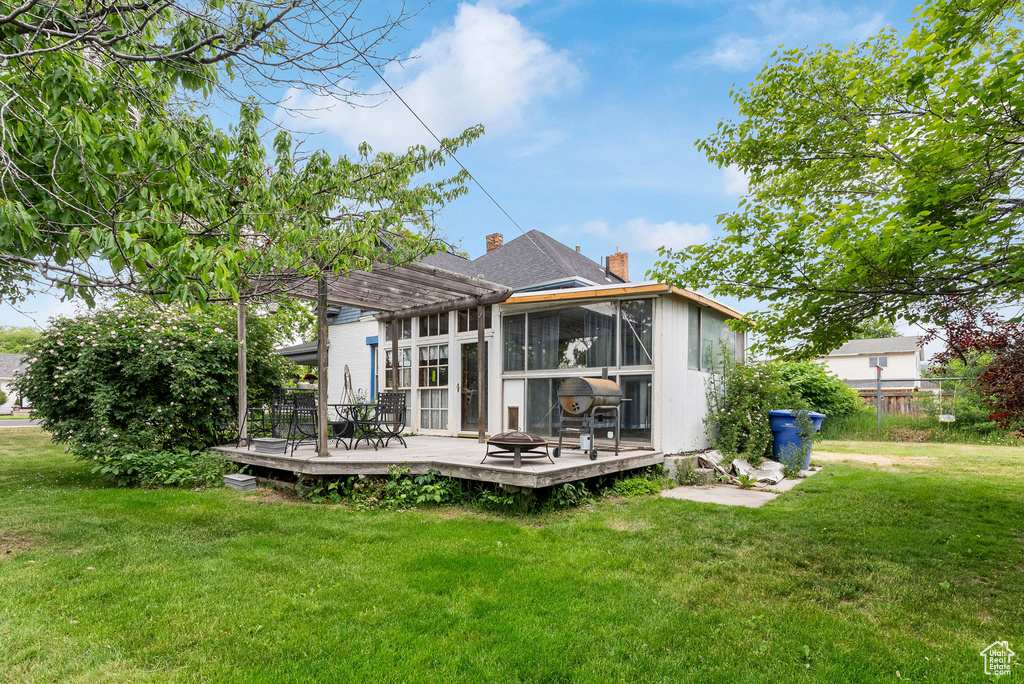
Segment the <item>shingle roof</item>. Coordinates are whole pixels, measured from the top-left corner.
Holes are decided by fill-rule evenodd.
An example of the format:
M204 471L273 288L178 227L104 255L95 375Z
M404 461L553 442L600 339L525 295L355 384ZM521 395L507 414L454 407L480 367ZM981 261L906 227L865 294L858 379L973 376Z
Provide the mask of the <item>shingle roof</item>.
M26 368L25 358L22 354L6 353L0 353L0 378L5 379L10 379L14 377L14 372L18 370L22 370Z
M915 352L919 350L919 336L905 336L903 337L859 339L850 341L832 352L828 356L879 354Z
M427 264L473 276L482 275L486 280L518 290L541 284L580 277L598 285L623 283L623 280L612 274L606 274L604 267L589 258L540 231L532 230L473 260L446 253L433 254L424 260Z

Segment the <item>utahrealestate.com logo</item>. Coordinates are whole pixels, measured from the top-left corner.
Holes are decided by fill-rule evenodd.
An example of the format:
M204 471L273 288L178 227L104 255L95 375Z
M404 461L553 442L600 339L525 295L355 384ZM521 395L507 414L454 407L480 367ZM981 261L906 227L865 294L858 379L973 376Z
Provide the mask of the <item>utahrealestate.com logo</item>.
M1010 649L1007 641L996 641L980 652L984 660L984 675L997 676L1010 674L1012 662L1015 653Z

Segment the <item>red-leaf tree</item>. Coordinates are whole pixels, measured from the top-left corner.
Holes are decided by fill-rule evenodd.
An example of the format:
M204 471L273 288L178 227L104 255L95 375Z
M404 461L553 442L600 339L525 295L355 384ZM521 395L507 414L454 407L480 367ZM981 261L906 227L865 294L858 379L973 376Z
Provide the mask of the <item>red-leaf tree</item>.
M939 307L937 319L942 327L931 328L921 339L922 345L937 339L944 341L947 347L932 358L933 369L944 375L952 364L959 362L968 367L980 358L986 359L985 367L977 376L977 389L992 410L990 417L1006 430L1024 431L1024 323L1016 320L1007 320L997 313L983 309L974 302L963 298L946 298Z

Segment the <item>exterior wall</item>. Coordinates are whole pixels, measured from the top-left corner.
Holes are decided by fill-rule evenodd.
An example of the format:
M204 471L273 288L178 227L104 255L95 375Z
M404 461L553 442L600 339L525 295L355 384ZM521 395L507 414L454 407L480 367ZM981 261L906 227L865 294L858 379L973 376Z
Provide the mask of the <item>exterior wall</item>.
M7 399L6 403L0 404L0 415L8 415L12 413L16 398L14 390L9 384L14 381L11 379L0 379L0 391L3 391L7 395Z
M920 364L918 352L903 352L899 353L823 357L816 360L825 364L828 369L844 380L855 380L872 381L876 379L876 369L868 364L871 356L884 356L888 359L886 367L882 371L882 378L903 379L907 378L920 379Z
M667 453L677 453L707 448L709 441L703 421L707 413L706 384L709 374L688 368L687 361L689 308L695 306L671 297L663 297L659 299L658 313L655 320L655 338L657 342L655 353L655 385L657 398L655 403L654 430L655 436L654 447Z
M441 336L420 337L418 319L414 319L411 329L411 339L399 341L399 348L412 348L411 384L407 425L412 431L433 435L456 436L460 434L471 434L462 430L461 400L462 344L478 342L478 331L457 332L457 311L448 312L449 333ZM424 428L421 419L421 399L418 368L418 347L424 345L448 344L449 355L447 395L448 407L447 428L442 430ZM501 430L501 365L500 346L495 343L499 315L498 307L494 307L492 314L492 328L485 330L485 342L487 349L487 418L488 434L495 434ZM385 375L386 353L391 347L391 342L385 340L385 324L373 321L379 342L377 357L377 376L386 385Z
M366 343L366 338L378 335L378 322L371 316L365 316L354 322L331 325L328 329L329 348L328 357L328 403L341 403L344 386L344 366L348 365L354 390L362 390L369 395L371 387L371 377L373 370L371 364L371 349Z

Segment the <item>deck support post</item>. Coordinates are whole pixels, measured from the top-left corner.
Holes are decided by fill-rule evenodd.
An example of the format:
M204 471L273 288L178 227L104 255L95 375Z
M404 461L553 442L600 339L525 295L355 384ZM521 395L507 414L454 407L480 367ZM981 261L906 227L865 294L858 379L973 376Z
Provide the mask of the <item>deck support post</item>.
M247 385L246 320L246 305L244 297L240 295L237 308L237 373L239 442L247 439L247 431L248 427L246 419L247 411Z
M327 310L328 287L326 282L322 277L318 283L317 312L317 363L318 393L317 410L318 414L317 429L317 436L318 456L325 457L329 456L328 449L328 347Z
M479 304L476 313L478 332L477 348L478 402L478 441L482 443L486 442L487 422L487 378L486 374L487 364L487 355L485 335L485 305Z

